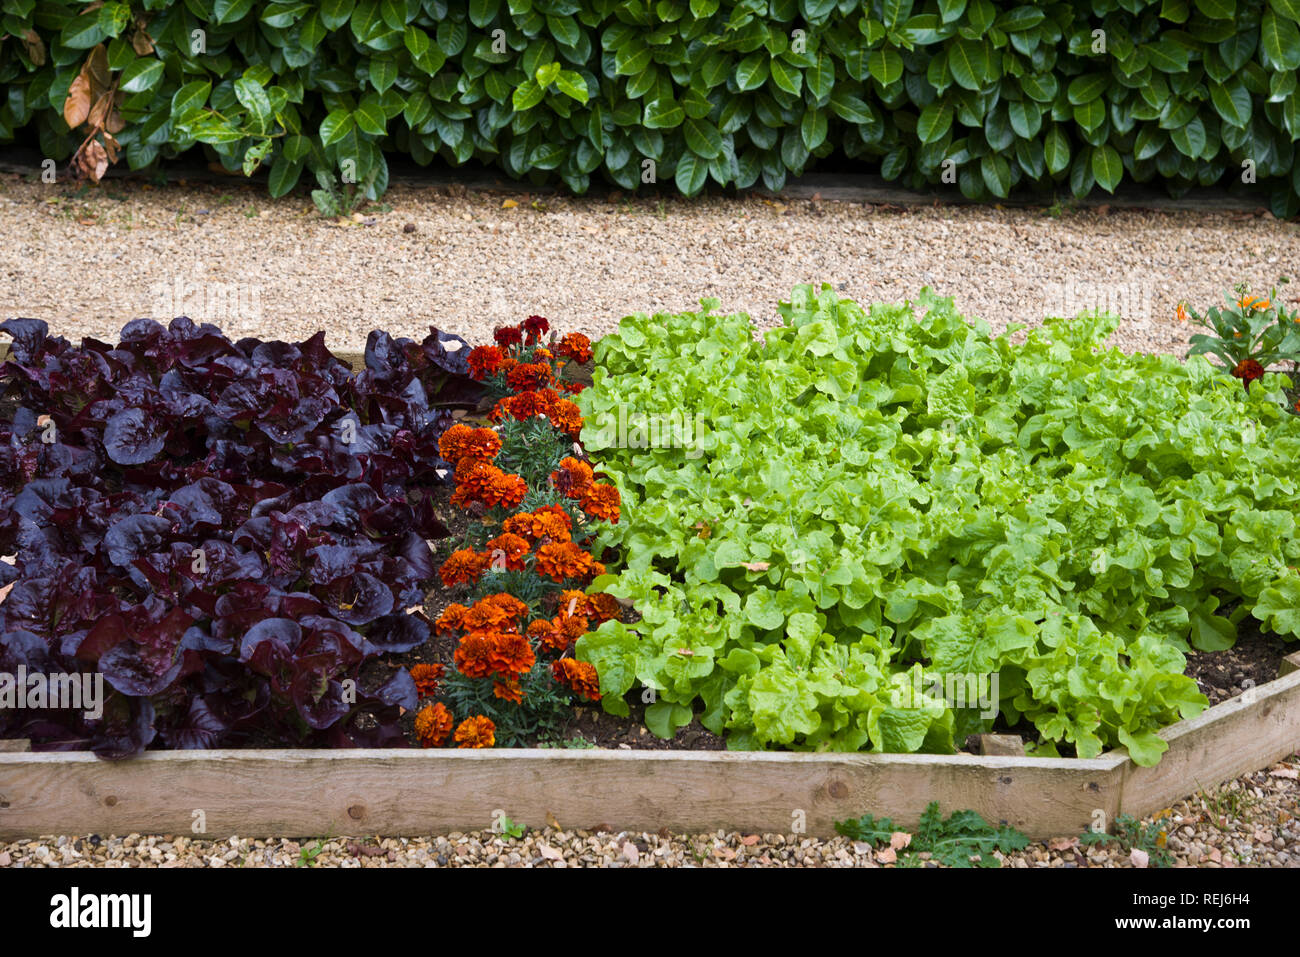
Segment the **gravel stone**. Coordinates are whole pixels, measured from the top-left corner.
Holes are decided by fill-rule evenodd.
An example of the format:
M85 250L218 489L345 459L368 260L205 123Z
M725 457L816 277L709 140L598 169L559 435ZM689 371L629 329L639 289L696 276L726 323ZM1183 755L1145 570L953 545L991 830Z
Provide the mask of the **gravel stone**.
M193 282L203 295L182 294L192 319L216 322L232 339L252 334L302 340L324 328L335 351L360 351L372 328L422 339L431 323L475 342L488 341L492 327L534 313L546 315L562 330L604 335L628 312L693 309L702 295L718 297L725 311L746 311L761 327L777 323L776 304L797 283L826 281L859 302L901 301L930 284L968 316L983 318L998 332L1011 321L1035 326L1048 313L1063 312L1068 283L1078 308L1109 301L1125 318L1112 341L1123 349L1183 353L1192 330L1174 319L1176 303L1184 297L1203 311L1239 280L1263 292L1300 261L1300 230L1265 213L1066 209L1056 218L1041 209L1000 209L994 206L881 206L852 202L727 197L607 200L549 196L534 203L527 194L395 186L378 206L343 224L321 217L303 196L274 201L241 182L161 187L115 180L78 198L72 184L44 184L0 175L0 316L42 317L59 335L111 339L134 317L171 318L162 291ZM249 309L225 309L219 286L244 283Z

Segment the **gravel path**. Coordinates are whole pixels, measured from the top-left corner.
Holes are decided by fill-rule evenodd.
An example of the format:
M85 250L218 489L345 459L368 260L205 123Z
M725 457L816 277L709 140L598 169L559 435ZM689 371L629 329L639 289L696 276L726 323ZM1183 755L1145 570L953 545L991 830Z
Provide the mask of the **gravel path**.
M968 207L874 207L859 203L746 199L591 200L399 187L346 225L324 219L303 198L274 202L244 184L154 187L115 181L97 189L35 183L13 175L0 177L0 315L45 318L57 334L112 339L130 318L180 314L217 323L229 334L300 339L324 327L336 351L359 351L372 327L420 338L431 323L481 343L495 326L534 313L547 314L562 330L604 335L629 311L686 310L707 294L767 325L776 321L775 304L795 283L826 280L858 301L900 301L927 283L997 329L1097 305L1126 317L1114 339L1123 349L1183 352L1190 331L1172 318L1179 298L1207 307L1239 280L1260 291L1300 271L1300 227L1261 214L1086 210L1043 211ZM47 866L563 866L890 866L864 844L773 835L660 835L546 830L512 839L480 832L413 839L199 840L165 835L65 836L0 845L0 867ZM1212 867L1300 865L1300 756L1176 804L1162 820L1177 863ZM1013 867L1132 866L1143 858L1124 847L1085 848L1065 836L1009 857Z
M239 181L156 188L137 182L110 182L97 189L29 182L13 174L0 177L0 314L42 317L61 335L112 339L126 321L146 314L165 319L180 312L218 323L229 334L304 338L324 327L336 351L359 351L372 327L422 337L431 323L481 342L496 324L544 313L564 330L603 335L628 312L691 309L701 296L716 295L727 310L745 310L763 324L775 321L775 303L800 282L827 280L858 301L899 301L929 284L999 330L1010 321L1035 323L1045 315L1108 304L1126 318L1115 339L1124 349L1183 352L1189 330L1173 318L1176 301L1185 297L1202 308L1220 301L1221 290L1245 280L1258 292L1300 271L1300 228L1264 213L1065 209L1055 218L1043 210L976 207L873 207L862 203L713 198L697 200L529 198L528 194L399 187L348 226L324 219L302 197L275 202Z
M513 839L488 832L455 833L417 838L324 838L304 841L247 839L205 840L159 835L53 837L0 845L0 867L299 867L424 867L447 866L508 867L554 866L670 867L677 866L870 867L893 866L891 853L840 837L824 840L796 836L725 833L685 835L572 831L546 827ZM1201 792L1144 822L1165 832L1164 845L1176 865L1231 868L1243 866L1300 867L1300 754L1269 768L1237 779L1210 793ZM1080 846L1076 835L1064 835L999 858L1009 867L1119 867L1154 866L1154 859L1114 842L1098 847Z

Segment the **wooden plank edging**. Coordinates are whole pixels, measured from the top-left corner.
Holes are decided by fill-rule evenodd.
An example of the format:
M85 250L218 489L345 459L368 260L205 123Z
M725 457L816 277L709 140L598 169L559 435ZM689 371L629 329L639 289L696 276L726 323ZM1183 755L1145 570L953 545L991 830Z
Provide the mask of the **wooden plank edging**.
M1110 816L1118 811L1120 773L1114 760L1071 761L1008 757L752 752L504 750L404 750L313 751L289 750L152 752L126 762L104 762L83 751L0 755L0 839L55 833L190 833L201 811L208 836L412 835L489 829L498 810L525 824L541 827L552 817L568 828L643 831L706 832L721 828L746 832L832 834L834 822L870 812L892 816L899 827L914 827L927 801L975 809L987 817L1036 834L1078 833L1100 807Z
M1262 768L1300 750L1300 671L1290 673L1215 706L1195 718L1179 722L1160 734L1171 746L1157 765L1142 768L1125 759L1121 811L1142 818L1192 793L1217 786L1240 775ZM1112 753L1127 757L1123 748Z
M937 800L947 810L969 808L1039 838L1079 833L1097 821L1110 822L1120 812L1144 815L1175 800L1286 756L1300 746L1300 671L1259 687L1251 700L1233 699L1165 730L1170 749L1155 768L1135 767L1121 748L1091 760L1014 757L763 752L501 750L243 750L152 752L126 762L104 762L85 752L0 753L0 840L51 834L191 833L201 811L208 836L277 837L370 834L401 836L489 829L498 810L529 826L541 827L554 817L564 828L683 832L732 831L829 836L835 821L869 813L892 817L899 828L914 827L927 802Z

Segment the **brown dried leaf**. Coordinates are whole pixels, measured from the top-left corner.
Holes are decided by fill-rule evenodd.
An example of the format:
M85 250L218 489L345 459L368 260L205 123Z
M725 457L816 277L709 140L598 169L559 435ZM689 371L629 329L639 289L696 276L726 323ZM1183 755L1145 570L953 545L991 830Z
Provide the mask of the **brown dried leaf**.
M1072 837L1062 837L1052 838L1048 843L1048 849L1052 851L1063 851L1075 848L1079 843L1079 837L1076 836Z
M113 106L112 99L110 95L105 94L98 97L91 108L87 120L90 125L103 128L109 113Z
M759 835L755 834L750 835L745 835L740 842L746 846L753 846L760 840Z
M87 162L87 173L93 182L99 182L106 172L109 165L108 154L104 146L97 140L92 140L87 146L83 154L83 160Z
M1283 766L1280 766L1269 771L1269 775L1272 777L1295 780L1300 778L1300 772L1296 769Z
M891 849L896 851L908 847L913 839L911 833L898 831L891 834L890 843Z
M91 105L90 86L89 80L83 72L73 79L63 106L63 113L65 121L70 129L74 129L86 121L89 114Z
M895 848L891 847L877 852L876 859L881 864L895 863L897 859L897 854Z
M764 571L770 568L770 563L766 562L746 562L741 565L748 570L755 572Z
M132 46L137 55L142 57L150 55L154 52L154 42L148 33L142 29L137 29L132 35Z
M29 29L24 32L23 41L28 57L34 66L42 66L46 61L46 48L40 36L33 29Z
M92 97L97 97L107 91L112 86L112 76L108 61L106 48L103 44L99 44L91 50L86 62L81 71L87 75L92 85Z

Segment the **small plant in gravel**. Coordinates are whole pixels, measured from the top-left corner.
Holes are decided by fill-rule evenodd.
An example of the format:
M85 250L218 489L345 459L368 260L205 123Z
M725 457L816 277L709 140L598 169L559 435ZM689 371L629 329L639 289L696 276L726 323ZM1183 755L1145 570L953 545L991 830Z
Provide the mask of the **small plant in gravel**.
M316 174L319 188L311 191L311 197L319 213L324 217L335 218L349 216L367 201L367 191L373 189L373 180L377 171L372 169L365 182L359 185L342 182L330 171L322 170Z
M1247 390L1273 366L1288 360L1300 366L1300 312L1285 310L1274 287L1268 297L1251 295L1245 283L1234 288L1236 295L1225 293L1227 308L1211 307L1203 317L1184 302L1178 304L1178 318L1184 322L1190 320L1210 332L1191 336L1188 355L1211 355L1233 376L1241 380Z
M944 820L938 802L931 802L923 813L914 833L898 831L889 818L876 819L869 814L855 820L836 822L835 831L849 839L867 843L880 850L890 849L896 853L898 867L921 867L929 860L952 868L999 868L1002 864L993 852L1008 853L1025 849L1030 842L1024 834L1008 826L993 827L973 810L957 811Z
M1080 844L1086 846L1101 846L1116 842L1124 852L1138 850L1147 856L1148 865L1160 868L1174 867L1175 858L1167 849L1168 834L1164 825L1157 820L1150 824L1142 822L1130 815L1120 814L1113 823L1113 834L1102 831L1085 831L1080 838Z
M585 336L573 335L543 343L550 326L544 317L532 316L521 323L495 330L495 344L476 348L466 358L472 376L486 385L493 427L456 423L441 436L440 453L453 466L456 489L451 503L466 509L472 518L464 537L438 570L445 587L465 590L465 599L445 607L435 625L437 634L456 638L456 650L440 682L431 681L415 726L418 739L426 747L446 745L454 715L491 724L492 735L450 739L461 746L517 746L536 736L555 737L565 722L573 700L599 700L599 679L594 667L571 656L574 644L592 625L617 617L622 609L611 596L587 594L584 588L605 570L588 545L602 523L619 521L618 490L601 483L577 450L583 421L575 403L562 396L582 391L581 383L565 375L566 365L589 362L592 348Z

